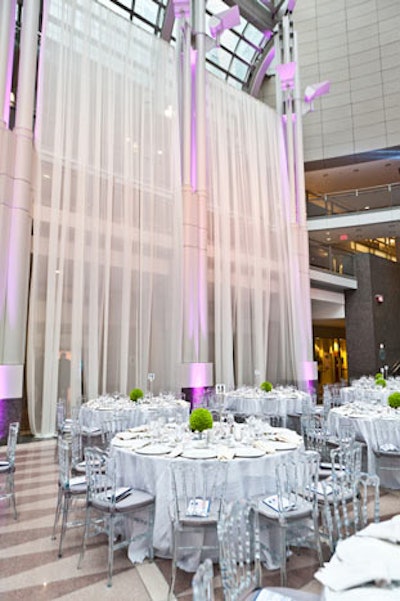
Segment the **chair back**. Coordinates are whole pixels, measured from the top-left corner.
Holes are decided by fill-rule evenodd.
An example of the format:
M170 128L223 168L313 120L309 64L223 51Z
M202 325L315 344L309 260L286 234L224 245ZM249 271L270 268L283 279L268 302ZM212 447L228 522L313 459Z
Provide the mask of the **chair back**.
M57 400L56 413L56 424L57 430L58 432L62 432L67 415L67 406L66 399L61 398Z
M258 515L255 504L242 500L234 503L225 508L218 524L219 555L221 578L225 601L240 601L246 599L251 592L260 587L261 581L260 548L260 537Z
M71 465L73 470L76 466L82 462L83 460L82 437L79 422L73 421L71 425Z
M69 489L70 473L70 446L68 442L60 435L58 437L58 456L59 478L59 483L63 489Z
M116 479L115 458L102 450L97 448L87 447L85 451L86 473L88 502L95 502L102 505L104 508L108 507L112 508L116 502Z
M289 455L283 458L281 462L277 464L276 469L277 501L277 511L282 514L287 514L300 505L305 501L311 502L316 508L319 471L319 456L318 452L312 451L304 451L293 456Z
M398 455L400 457L400 418L389 418L381 419L383 418L374 420L374 427L375 441L374 450L377 454L382 453L390 454L394 456Z
M213 582L213 565L211 559L207 558L198 568L194 576L192 581L193 597L193 601L214 601Z
M303 436L304 446L306 450L314 451L319 453L320 459L323 462L330 462L330 451L332 447L327 429L325 424L319 425L312 421L310 425L304 427Z
M330 453L332 466L331 479L336 480L340 479L343 488L347 487L350 491L353 488L355 483L361 472L361 463L362 451L361 444L355 442L353 444L347 445L341 444L337 449L332 449Z
M175 462L171 464L172 485L173 497L172 517L174 521L185 522L192 518L197 521L203 518L214 521L218 521L223 507L225 493L228 462L215 461L198 463L192 461L184 462Z
M368 508L373 507L373 514L371 518L375 521L379 521L379 477L358 472L352 482L345 476L327 480L322 482L324 501L322 511L322 534L327 537L330 548L333 553L338 541L347 538L366 526L369 520ZM376 495L372 504L369 492L372 489Z
M117 433L128 429L129 425L129 416L128 412L121 411L113 414L112 418L103 421L101 425L102 433L101 435L102 439L102 445L104 449L109 449L112 440Z
M9 424L7 444L7 460L11 467L15 462L15 458L16 448L19 430L20 425L19 422L13 422Z

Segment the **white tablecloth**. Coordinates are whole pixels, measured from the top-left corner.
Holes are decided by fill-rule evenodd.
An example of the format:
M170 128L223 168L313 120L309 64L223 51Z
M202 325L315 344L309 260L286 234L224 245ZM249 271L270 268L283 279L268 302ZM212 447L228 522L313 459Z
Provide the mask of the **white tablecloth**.
M175 461L198 462L205 461L200 459L185 459L181 457L172 458L168 456L144 455L122 448L114 448L117 461L118 484L134 486L155 495L156 501L154 531L154 548L156 556L165 557L171 557L172 547L172 530L170 514L170 507L173 500L171 482L170 464ZM296 449L291 451L280 451L257 458L235 458L229 461L226 494L227 501L243 498L248 498L266 493L271 494L276 492L275 481L275 468L283 454L296 453ZM201 559L197 554L186 558L185 562L178 564L181 568L190 571L196 570ZM278 567L278 558L273 553L274 544L269 544L272 551L268 556L264 557L267 567L274 568ZM129 556L132 561L137 561L143 558L141 549L131 544L129 551ZM279 549L278 540L274 548ZM208 459L207 461L218 461L218 459Z
M331 433L338 436L342 427L351 424L354 426L357 440L363 441L367 444L368 462L368 472L371 474L376 474L376 465L375 456L373 450L377 448L377 442L374 424L375 420L381 420L384 427L385 418L396 418L399 414L394 410L387 407L356 403L352 403L336 408L330 410L328 417L328 428ZM388 472L382 471L380 475L381 485L393 488L398 488L398 480ZM396 439L392 439L388 436L387 443L392 443L400 449L400 415L399 418L399 426Z
M189 420L190 405L188 402L178 399L167 399L159 397L155 397L150 401L133 402L126 398L113 403L108 399L103 401L98 399L90 401L81 407L79 418L81 425L87 428L97 428L101 430L102 423L107 420L110 420L116 412L126 412L129 427L134 427L150 423L156 419L161 418L167 422L171 420L178 421L185 421Z
M385 522L371 524L357 534L339 542L331 560L314 575L324 586L323 601L398 601L400 597L400 553L399 522L400 516L396 516ZM397 534L397 538L393 536Z
M238 390L227 393L225 400L225 409L238 413L242 413L248 415L258 415L260 416L277 415L285 419L288 415L301 414L303 400L311 401L310 394L301 391L283 390L274 389L267 394L259 389L238 389Z

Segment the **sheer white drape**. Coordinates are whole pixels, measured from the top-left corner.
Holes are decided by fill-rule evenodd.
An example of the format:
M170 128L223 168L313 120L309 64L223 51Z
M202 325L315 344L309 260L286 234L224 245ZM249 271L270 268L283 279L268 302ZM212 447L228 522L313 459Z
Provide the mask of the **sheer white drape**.
M29 318L27 374L29 416L32 430L36 435L48 435L54 431L56 398L68 394L72 404L82 391L89 396L116 390L126 393L134 386L146 387L147 372L154 372L161 387L174 388L181 344L181 204L176 72L173 50L169 46L90 0L50 0L42 39L40 79L35 137L37 154L35 169L33 259Z
M311 350L311 329L307 245L307 231L289 222L289 195L285 149L281 124L278 115L264 104L212 78L208 87L209 109L209 172L210 178L209 243L214 276L215 379L229 386L254 383L266 378L275 383L304 381L303 368Z
M179 384L178 369L181 359L182 323L182 218L175 58L169 46L90 0L49 0L42 40L36 131L33 256L28 335L27 381L30 424L34 433L42 436L54 433L56 397L68 395L72 403L83 392L89 396L117 390L127 393L132 386L146 387L146 374L155 371L157 388L176 388ZM214 349L215 379L230 386L254 383L256 370L275 383L303 380L302 366L312 348L306 231L289 222L286 159L280 121L269 107L211 77L208 85L209 253L209 349Z

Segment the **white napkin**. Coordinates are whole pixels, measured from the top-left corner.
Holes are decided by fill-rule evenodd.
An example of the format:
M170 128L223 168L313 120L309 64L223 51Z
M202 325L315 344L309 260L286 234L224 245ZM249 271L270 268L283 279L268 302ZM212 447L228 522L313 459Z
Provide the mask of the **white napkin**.
M146 425L141 425L135 427L129 428L129 432L134 433L140 433L147 432L148 430L148 426Z
M371 585L359 588L355 588L344 591L334 591L328 588L324 589L324 601L399 601L400 591L398 588L390 590Z
M372 537L383 540L386 540L393 543L400 543L400 514L390 519L383 522L369 524L367 527L360 531L355 535L359 536L363 536Z
M335 555L332 560L314 574L314 578L334 591L344 591L367 583L372 581L385 579L386 573L385 565L376 558L372 561L372 557L370 562L360 561L355 557L353 563L342 562Z
M302 440L300 436L295 432L291 430L283 428L279 429L275 429L274 432L274 438L278 441L291 443L300 444Z
M234 457L234 449L230 448L226 446L219 446L217 450L217 458L222 461L228 461L233 459Z
M272 442L260 440L256 440L253 445L255 447L265 452L265 453L272 454L276 452L275 448Z
M122 440L129 440L135 438L135 433L130 431L124 431L116 434L116 437Z
M182 454L183 450L183 447L179 445L172 449L171 451L168 455L168 456L173 458L177 457Z

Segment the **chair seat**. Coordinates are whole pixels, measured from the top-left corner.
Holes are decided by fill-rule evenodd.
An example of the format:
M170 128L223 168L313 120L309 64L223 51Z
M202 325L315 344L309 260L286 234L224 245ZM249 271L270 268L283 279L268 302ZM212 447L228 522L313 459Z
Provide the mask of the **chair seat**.
M85 474L86 470L86 466L85 461L83 461L73 466L73 470L78 473L83 474Z
M299 519L312 515L313 507L312 503L305 500L298 499L297 505L289 511L284 511L285 519L289 521L295 519ZM270 508L261 500L258 504L258 508L259 514L269 519L279 521L280 513L274 509Z
M119 513L129 512L133 510L147 507L154 503L154 496L144 491L138 490L133 490L124 498L115 503L115 511ZM101 498L92 500L92 505L94 508L104 512L111 513L113 512L112 504Z
M206 517L197 517L193 516L193 517L188 516L188 517L181 519L179 522L180 525L186 527L200 527L215 526L218 522L218 518Z
M14 465L10 466L12 465L7 461L0 461L0 473L7 473L11 471L14 471L15 469Z

